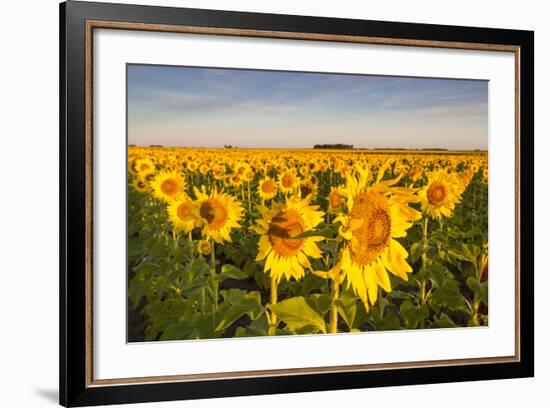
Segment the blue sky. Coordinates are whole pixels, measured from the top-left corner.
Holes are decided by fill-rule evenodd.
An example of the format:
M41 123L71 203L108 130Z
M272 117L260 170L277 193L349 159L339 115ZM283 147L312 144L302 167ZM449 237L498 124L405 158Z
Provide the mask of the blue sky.
M488 149L488 82L484 81L336 74L138 65L128 65L128 143L140 145L159 144L169 146L220 147L227 145L242 147L300 148L326 143L343 143L365 148L419 148Z

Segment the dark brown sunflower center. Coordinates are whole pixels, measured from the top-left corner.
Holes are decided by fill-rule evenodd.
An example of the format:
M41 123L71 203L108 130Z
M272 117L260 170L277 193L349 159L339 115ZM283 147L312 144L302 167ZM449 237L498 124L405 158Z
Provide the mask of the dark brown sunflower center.
M169 179L164 180L161 184L160 188L163 193L169 196L173 196L177 194L179 192L180 186L178 181L174 179L169 178Z
M293 176L289 174L285 174L282 178L282 184L285 188L289 188L292 187L294 181L294 177Z
M191 213L191 209L189 203L183 203L179 205L177 209L177 215L181 220L186 219Z
M261 188L262 192L269 194L273 193L275 191L276 187L275 182L271 180L267 180L262 183Z
M214 198L210 198L201 204L199 211L200 216L205 219L209 227L213 229L218 229L224 226L227 220L228 216L228 212L226 207L221 202Z
M343 204L343 198L338 192L334 191L330 193L329 198L329 203L331 208L334 209L338 208L339 207Z
M351 250L350 252L352 261L361 265L365 265L369 264L377 258L385 249L389 245L391 236L391 219L388 201L382 194L366 192L368 193L360 193L355 199L353 207L350 213L350 219L360 223L358 228L352 231Z
M304 245L305 239L292 239L295 237L305 231L305 224L303 219L297 211L292 209L288 209L279 213L271 221L267 233L274 252L279 256L284 257L290 257L299 253Z
M308 196L313 193L313 188L307 184L302 184L301 183L300 188L301 197L304 198Z
M447 197L447 188L445 184L435 181L437 182L432 182L428 189L427 193L427 197L430 204L435 206L439 206L443 204Z

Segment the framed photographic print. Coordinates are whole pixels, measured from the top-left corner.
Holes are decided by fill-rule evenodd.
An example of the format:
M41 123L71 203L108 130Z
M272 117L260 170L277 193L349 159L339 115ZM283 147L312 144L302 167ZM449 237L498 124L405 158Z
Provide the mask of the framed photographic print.
M534 33L525 31L67 1L60 6L61 87L60 128L61 237L60 250L60 404L78 406L522 377L534 376L533 263L533 153Z

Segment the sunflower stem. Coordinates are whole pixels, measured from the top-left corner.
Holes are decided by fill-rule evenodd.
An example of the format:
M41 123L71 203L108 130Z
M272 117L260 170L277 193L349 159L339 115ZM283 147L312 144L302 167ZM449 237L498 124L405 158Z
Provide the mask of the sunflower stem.
M338 315L337 302L339 295L339 283L334 279L332 280L331 295L331 303L330 314L329 329L329 333L337 333L338 319Z
M178 244L179 236L174 229L172 231L174 243L174 251L177 252L178 248Z
M211 240L211 274L212 288L214 299L214 310L217 311L218 309L218 282L216 274L215 248L215 244L213 240Z
M423 239L422 262L422 267L426 269L427 263L428 241L428 217L426 216L423 221ZM420 287L421 291L420 296L420 300L421 306L425 304L427 299L426 294L426 280L422 279L420 283ZM421 330L425 328L425 323L423 319L420 323Z
M190 246L191 256L191 260L195 259L194 258L194 248L192 236L192 231L189 231L188 234L188 239Z
M420 287L421 291L421 304L425 304L426 302L426 281L422 279Z
M423 221L423 238L422 259L422 267L426 267L427 254L428 248L428 217L426 216Z
M270 305L275 305L277 302L277 286L278 286L277 282L276 275L272 273L271 276L270 300ZM275 333L277 322L277 317L274 311L272 309L271 311L271 315L269 323L269 335L275 335Z
M479 324L478 313L480 304L480 300L478 295L476 293L474 296L473 311L472 317L472 321L477 327Z
M248 210L250 214L251 208L251 189L250 182L247 182L248 202Z

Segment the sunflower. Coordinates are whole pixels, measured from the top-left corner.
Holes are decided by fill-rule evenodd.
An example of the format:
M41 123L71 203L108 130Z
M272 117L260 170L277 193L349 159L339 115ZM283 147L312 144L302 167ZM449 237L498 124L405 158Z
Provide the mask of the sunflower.
M319 163L314 161L310 161L307 166L308 166L309 170L309 171L313 173L318 171L320 166L319 167Z
M193 201L186 197L181 197L183 198L173 200L168 206L168 210L169 219L173 226L176 231L182 231L188 233L193 229L195 225L197 220L194 214L193 207Z
M244 179L247 172L249 171L250 167L248 164L249 163L241 162L239 163L235 163L234 168L235 173L237 173L240 177Z
M136 160L134 168L140 178L144 178L149 175L155 172L155 166L152 160L148 158L144 158L146 159L140 159Z
M337 212L341 210L345 204L346 197L342 187L338 186L339 187L332 187L328 197L328 211L333 213Z
M412 167L409 172L409 176L413 182L415 182L419 180L423 177L423 169L421 166L417 165L413 167Z
M275 181L269 177L266 177L260 181L258 187L258 193L260 197L262 200L271 199L276 196L277 190L277 185Z
M198 243L197 247L198 253L204 256L207 256L211 254L212 248L211 242L208 240L199 240Z
M406 281L408 280L407 273L413 270L406 261L408 254L405 249L395 238L406 237L406 232L422 214L407 204L418 201L413 189L402 187L394 187L401 177L381 182L388 165L386 164L379 170L377 179L373 184L369 184L368 170L357 166L352 174L347 176L347 184L343 189L346 199L345 212L334 220L341 223L340 234L344 239L344 247L339 264L348 284L361 299L367 309L377 301L378 285L389 293L391 289L388 271Z
M243 175L242 177L244 181L249 182L253 180L254 176L255 175L254 170L249 168Z
M296 190L297 196L302 199L306 199L309 201L311 201L315 199L317 192L317 185L311 181L309 180L301 180L298 184Z
M459 175L461 176L456 176L457 184L457 191L460 195L465 191L472 179L474 175L470 169L466 169Z
M259 206L259 210L262 218L257 220L253 229L260 235L259 250L256 261L265 260L264 271L270 273L277 283L284 277L288 280L292 278L299 279L304 276L304 268L311 269L308 257L321 258L321 252L317 246L316 242L325 239L321 237L294 238L300 234L313 229L323 220L323 212L318 210L318 206L309 206L306 201L295 198L290 198L283 204L276 203L270 208Z
M438 170L428 175L428 183L420 190L419 195L421 199L422 210L429 216L434 219L438 219L451 216L454 210L455 205L460 199L461 189L461 181L455 176L455 172L450 174L444 170Z
M279 183L281 191L285 192L286 193L292 192L297 183L297 178L294 172L290 170L286 170L286 171L281 172L279 176Z
M215 189L209 194L201 191L195 186L194 191L197 199L194 203L195 216L197 217L197 226L202 227L204 235L208 238L212 238L215 242L220 243L224 241L231 241L230 233L232 229L240 227L239 221L242 219L243 209L240 203L233 197L222 192L218 193Z
M233 173L228 176L227 176L225 184L236 188L241 186L243 182L242 178L240 177L238 173Z
M185 190L185 182L182 176L177 171L165 171L160 172L152 181L151 185L153 190L153 195L157 198L162 200L168 203L181 197Z
M135 190L143 193L148 191L148 186L146 180L143 179L139 177L132 182L132 185Z
M219 181L224 179L226 173L226 169L224 165L218 165L214 167L213 171L213 175L215 179Z
M202 175L206 175L209 171L210 170L209 166L205 163L204 163L199 166L199 171Z

